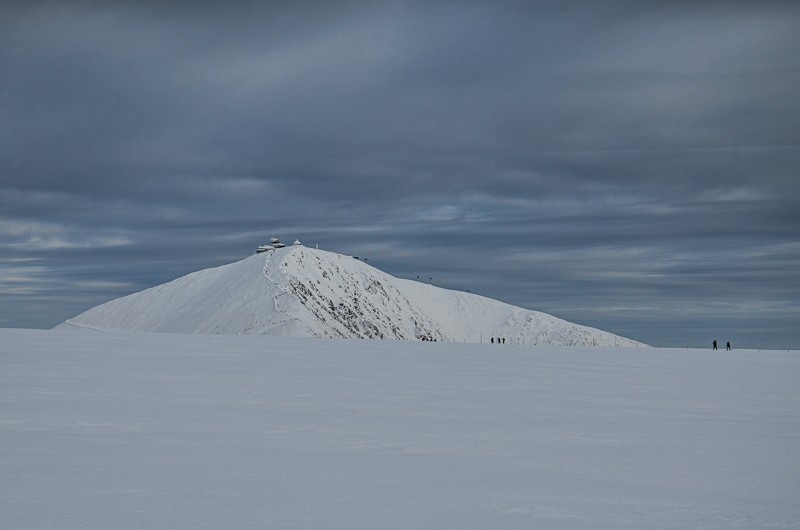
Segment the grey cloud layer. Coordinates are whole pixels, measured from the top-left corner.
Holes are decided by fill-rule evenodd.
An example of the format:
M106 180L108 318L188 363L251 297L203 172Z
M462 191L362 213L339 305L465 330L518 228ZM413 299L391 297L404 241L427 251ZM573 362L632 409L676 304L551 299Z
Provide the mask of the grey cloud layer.
M693 307L712 297L730 305L708 308L702 333L739 327L743 317L731 307L752 302L775 322L770 306L790 320L800 317L798 278L800 130L800 36L800 9L789 3L686 3L657 8L638 3L511 3L347 5L238 3L225 8L209 4L66 3L5 4L0 10L0 154L2 161L0 208L0 290L26 293L0 311L0 325L51 325L71 315L70 293L93 292L92 303L240 256L272 230L315 239L327 248L370 255L391 273L435 276L445 283L622 332L630 330L647 342L671 325L686 326L679 309ZM611 307L632 307L656 299L668 300L664 312L614 312ZM63 278L62 295L53 296L53 277ZM476 254L482 244L494 250ZM53 302L42 312L43 297Z

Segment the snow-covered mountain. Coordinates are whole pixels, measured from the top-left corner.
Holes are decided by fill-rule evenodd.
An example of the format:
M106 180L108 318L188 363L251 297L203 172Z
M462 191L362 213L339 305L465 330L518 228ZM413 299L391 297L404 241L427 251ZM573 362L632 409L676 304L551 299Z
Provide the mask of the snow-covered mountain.
M425 283L395 278L353 257L301 246L291 246L257 254L234 263L193 273L170 282L99 305L56 327L158 332L295 336L484 342L503 337L508 343L534 345L636 346L637 342L603 331L571 323L546 314L517 307L478 295L439 288Z

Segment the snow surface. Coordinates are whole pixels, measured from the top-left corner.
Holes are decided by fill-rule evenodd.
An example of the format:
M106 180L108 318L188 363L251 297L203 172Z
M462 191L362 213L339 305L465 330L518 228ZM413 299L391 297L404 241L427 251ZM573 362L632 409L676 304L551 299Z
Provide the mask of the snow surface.
M541 529L793 529L800 528L800 360L796 353L740 351L722 352L644 348L585 348L278 337L0 330L0 528L19 529L218 529L536 528Z
M262 335L417 340L423 337L437 341L490 342L490 338L505 338L508 343L531 345L542 344L554 345L637 346L636 342L607 332L571 323L543 313L524 309L474 294L443 289L423 283L395 278L352 257L302 246L294 246L255 255L231 264L190 274L174 281L97 306L61 324L59 328L217 334L255 334Z

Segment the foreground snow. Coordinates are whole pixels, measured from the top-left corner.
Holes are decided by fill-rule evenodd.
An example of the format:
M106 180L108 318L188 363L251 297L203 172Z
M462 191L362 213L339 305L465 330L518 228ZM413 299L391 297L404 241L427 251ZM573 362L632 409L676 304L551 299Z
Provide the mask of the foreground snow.
M17 529L270 528L537 528L590 529L651 528L800 528L800 358L784 352L714 352L693 350L568 348L290 338L0 330L0 527Z

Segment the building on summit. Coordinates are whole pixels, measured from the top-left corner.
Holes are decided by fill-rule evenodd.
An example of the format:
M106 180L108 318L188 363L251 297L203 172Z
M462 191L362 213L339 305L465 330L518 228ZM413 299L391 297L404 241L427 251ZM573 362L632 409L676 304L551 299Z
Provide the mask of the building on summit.
M256 248L256 254L276 250L287 246L278 239L278 238L273 236L270 240L270 243L265 245L261 245ZM302 246L302 244L297 238L292 245L297 246Z

